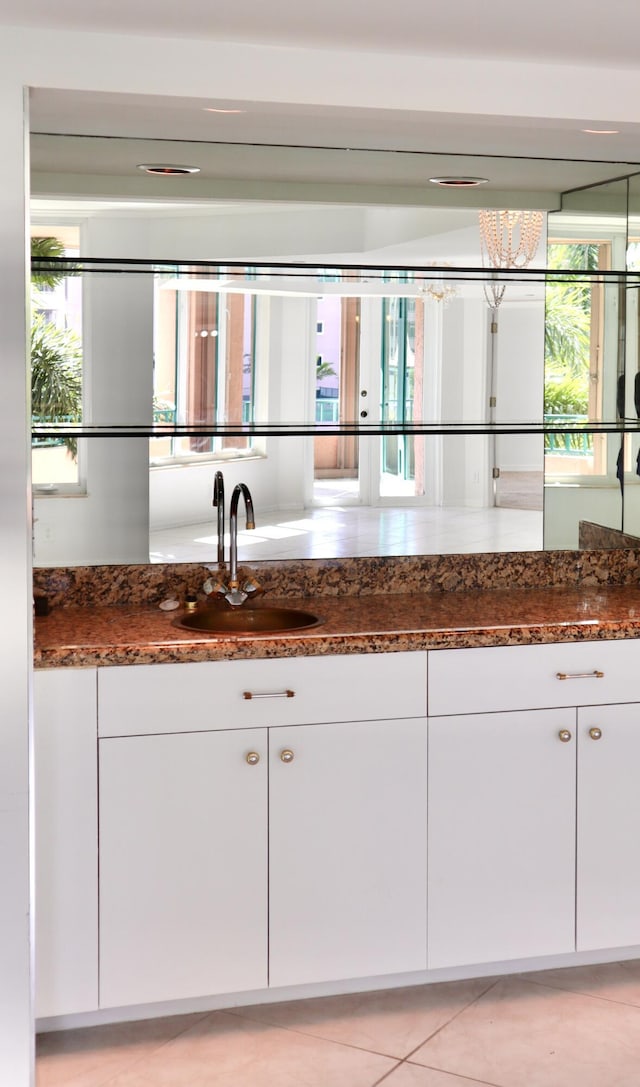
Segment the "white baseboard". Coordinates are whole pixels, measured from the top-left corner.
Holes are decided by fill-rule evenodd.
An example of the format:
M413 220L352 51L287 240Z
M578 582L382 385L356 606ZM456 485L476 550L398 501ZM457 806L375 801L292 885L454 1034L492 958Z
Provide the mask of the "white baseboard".
M640 947L632 947L568 953L560 955L488 963L399 974L286 987L197 997L184 1000L114 1008L98 1009L70 1015L43 1018L36 1021L36 1031L40 1033L89 1027L114 1023L228 1009L256 1004L266 1004L333 995L339 995L483 977L493 977L554 969L632 960L640 957Z

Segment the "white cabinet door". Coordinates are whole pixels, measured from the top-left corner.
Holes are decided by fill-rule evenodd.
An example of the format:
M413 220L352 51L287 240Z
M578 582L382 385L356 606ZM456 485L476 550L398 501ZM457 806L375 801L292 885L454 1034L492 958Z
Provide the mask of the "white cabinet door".
M429 719L429 851L428 966L432 968L569 952L574 949L575 857L575 710L563 709L447 717Z
M578 778L577 949L582 950L639 945L640 938L640 706L633 704L582 708L578 713Z
M95 1010L98 1006L98 906L96 669L62 669L36 671L34 678L35 885L35 1013L39 1018Z
M100 741L100 1003L103 1008L266 987L267 981L267 732L259 729L105 739ZM259 756L258 762L246 759L252 753Z
M270 733L270 985L277 986L426 969L426 719L415 719L273 728Z

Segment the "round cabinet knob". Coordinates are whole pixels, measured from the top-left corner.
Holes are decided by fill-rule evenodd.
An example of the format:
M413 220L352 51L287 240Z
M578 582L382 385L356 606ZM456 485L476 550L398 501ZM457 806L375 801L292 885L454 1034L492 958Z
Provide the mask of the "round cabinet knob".
M260 760L260 754L254 751L252 751L246 754L246 762L250 765L256 765Z
M566 743L570 742L572 736L571 732L567 729L563 729L559 731L558 736L561 742Z
M361 418L365 418L368 416L368 412L366 410L362 410L360 413Z
M593 727L589 729L589 736L594 740L599 740L602 736L602 730L597 727Z
M280 756L281 761L285 763L289 763L293 761L294 757L293 751L289 749L285 749L281 751Z

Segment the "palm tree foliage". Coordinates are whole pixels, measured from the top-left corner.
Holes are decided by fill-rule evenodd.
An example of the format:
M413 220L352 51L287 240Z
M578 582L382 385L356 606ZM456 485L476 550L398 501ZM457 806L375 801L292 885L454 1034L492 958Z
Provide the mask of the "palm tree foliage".
M69 421L78 421L81 416L82 373L81 369L82 357L80 341L73 331L58 328L40 313L33 318L31 329L31 372L32 412L40 419L51 421L62 419Z
M572 378L588 376L590 349L590 311L585 306L585 296L588 303L590 294L589 288L568 286L564 284L551 284L547 286L545 312L545 372L557 376L567 375Z
M316 365L316 380L318 381L325 377L333 376L337 373L330 363L322 360L321 356L317 356Z
M45 237L31 239L31 257L39 262L38 272L33 275L32 313L30 342L31 364L31 407L33 418L39 422L80 421L82 414L82 352L79 337L70 329L60 328L42 313L43 299L37 288L55 288L73 268L58 264L46 267L47 258L64 256L64 245L55 238ZM67 438L64 443L72 454L76 456L77 444L75 438Z
M578 274L561 282L547 282L545 304L545 379L544 410L546 414L588 414L591 335L591 284ZM550 244L548 250L548 264L550 268L574 270L578 273L598 270L599 246L595 243L575 244Z
M561 270L588 271L595 272L599 269L600 246L597 242L571 243L558 243L550 242L548 248L548 267Z
M31 324L31 403L33 419L42 422L77 422L81 420L82 397L82 358L80 341L73 331L58 328L41 314L37 314ZM77 453L77 439L66 436L64 443L71 454L75 457Z
M37 271L32 271L32 283L37 288L55 288L61 281L65 275L72 274L73 265L61 265L58 260L66 255L64 244L54 237L32 237L31 242L31 262L37 266ZM59 258L55 263L51 258Z

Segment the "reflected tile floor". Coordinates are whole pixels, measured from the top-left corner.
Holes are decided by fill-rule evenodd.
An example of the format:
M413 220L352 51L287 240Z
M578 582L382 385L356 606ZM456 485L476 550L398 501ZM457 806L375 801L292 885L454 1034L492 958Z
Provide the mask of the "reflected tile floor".
M497 507L488 509L448 508L339 506L334 505L295 511L272 511L267 514L256 513L256 529L252 531L238 530L238 557L241 562L265 559L363 557L383 554L392 555L449 554L494 551L515 551L536 550L542 547L543 515L541 511ZM150 556L152 562L215 562L218 550L213 515L210 522L150 532Z
M640 962L635 961L480 979L256 1006L40 1035L37 1042L36 1087L378 1087L586 1087L636 1087L640 1082Z

